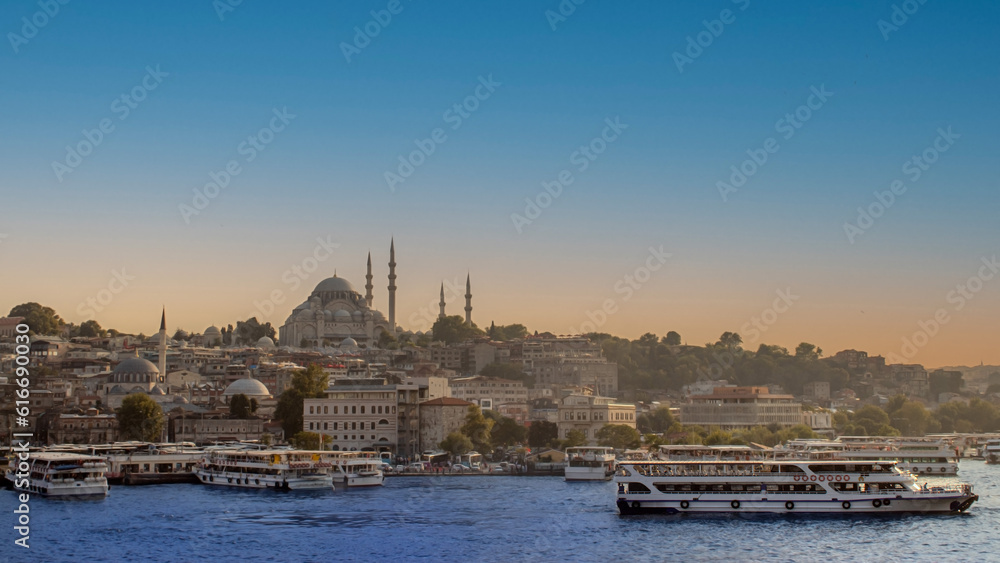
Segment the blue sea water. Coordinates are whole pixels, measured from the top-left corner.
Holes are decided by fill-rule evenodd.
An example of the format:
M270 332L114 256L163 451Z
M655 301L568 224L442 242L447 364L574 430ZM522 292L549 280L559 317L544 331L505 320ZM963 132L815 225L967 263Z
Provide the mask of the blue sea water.
M192 484L137 487L114 486L108 499L96 501L57 501L32 497L30 551L13 545L14 492L0 491L3 506L0 560L18 561L366 561L422 559L432 561L630 561L634 560L735 561L1000 561L1000 467L968 460L961 462L959 479L937 479L942 482L971 481L981 499L965 514L952 516L818 517L767 516L618 516L612 483L567 483L556 477L465 476L388 478L384 487L330 492L283 492L233 489Z

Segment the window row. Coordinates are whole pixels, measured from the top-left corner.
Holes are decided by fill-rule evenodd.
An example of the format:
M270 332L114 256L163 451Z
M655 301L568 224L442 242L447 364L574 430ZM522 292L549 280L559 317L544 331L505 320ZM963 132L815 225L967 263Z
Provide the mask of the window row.
M396 414L396 407L392 406L372 405L368 413L373 414ZM315 405L309 405L309 414L330 414L330 405L321 406ZM359 414L357 405L352 405L348 413L348 406L344 406L344 414ZM333 414L340 414L338 405L334 405L332 410ZM366 414L366 406L360 405L360 414Z

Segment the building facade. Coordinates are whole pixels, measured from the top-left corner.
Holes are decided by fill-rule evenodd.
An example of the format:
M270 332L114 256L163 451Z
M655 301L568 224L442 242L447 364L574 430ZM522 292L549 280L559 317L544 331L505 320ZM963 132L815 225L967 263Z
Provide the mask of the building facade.
M558 435L560 439L566 439L570 431L577 430L582 431L591 446L597 443L597 432L604 426L608 424L624 425L636 428L636 409L634 405L614 403L614 398L589 395L570 394L563 398L558 407Z
M681 422L686 425L717 426L727 431L774 424L781 426L793 426L802 423L801 406L791 395L771 394L766 387L718 387L711 395L692 396L689 402L681 406Z

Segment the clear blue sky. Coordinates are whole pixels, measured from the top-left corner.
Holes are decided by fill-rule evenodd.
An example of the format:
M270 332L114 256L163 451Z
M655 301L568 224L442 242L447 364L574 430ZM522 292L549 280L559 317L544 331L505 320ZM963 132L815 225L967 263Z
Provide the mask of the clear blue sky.
M955 4L929 0L885 39L878 20L891 21L894 2L584 2L553 30L544 14L560 2L401 2L402 10L348 63L341 48L389 2L244 2L220 20L210 0L163 3L69 2L15 52L10 40L40 8L36 2L17 0L0 5L0 82L4 135L0 136L1 261L29 274L4 278L1 309L31 299L54 305L68 320L81 321L76 305L106 286L113 268L129 267L138 279L98 316L103 325L152 332L164 300L179 325L192 330L242 317L253 300L283 285L280 273L312 252L315 237L330 235L343 246L329 264L361 286L365 254L371 249L379 269L376 297L383 300L388 237L395 235L400 263L401 324L418 307L436 298L438 281L473 272L477 322L523 322L533 329L566 332L611 297L615 282L644 263L649 247L662 245L674 257L601 328L628 336L674 329L696 344L738 327L770 305L775 289L794 285L804 300L763 339L792 347L801 340L886 353L945 301L950 287L976 273L980 258L997 251L998 71L1000 67L1000 5L986 1ZM850 244L842 226L902 174L903 162L931 146L941 127L961 136L870 229ZM998 280L921 352L928 363L980 360L963 342L998 327ZM185 224L177 207L234 158L243 170L210 206ZM723 201L715 184L772 136L781 146L741 190ZM538 219L518 233L510 218L565 168L576 178ZM383 176L437 127L448 137L393 194ZM51 166L106 117L116 129L60 183ZM253 162L245 162L236 147L284 106L296 117ZM583 173L569 162L574 150L601 134L606 117L629 126ZM727 8L735 19L679 73L673 56ZM834 94L786 141L774 125L823 85ZM501 85L454 131L443 115L489 75ZM115 98L141 84L148 65L170 74L123 120L111 108ZM317 273L269 318L277 325L323 276Z

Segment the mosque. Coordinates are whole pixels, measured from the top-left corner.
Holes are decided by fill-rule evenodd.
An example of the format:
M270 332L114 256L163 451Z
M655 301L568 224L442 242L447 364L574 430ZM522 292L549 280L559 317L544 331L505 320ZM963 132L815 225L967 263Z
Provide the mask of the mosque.
M365 295L361 295L348 280L335 276L322 280L315 288L308 299L294 309L279 330L279 345L297 347L304 344L308 347L337 346L344 348L372 347L384 330L394 335L401 333L395 319L396 307L396 281L394 239L390 245L388 284L388 316L373 308L373 281L371 254L368 255ZM466 322L471 324L471 287L467 278L466 299ZM442 294L442 316L444 302Z

